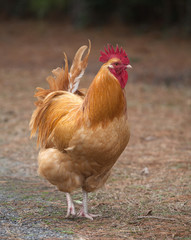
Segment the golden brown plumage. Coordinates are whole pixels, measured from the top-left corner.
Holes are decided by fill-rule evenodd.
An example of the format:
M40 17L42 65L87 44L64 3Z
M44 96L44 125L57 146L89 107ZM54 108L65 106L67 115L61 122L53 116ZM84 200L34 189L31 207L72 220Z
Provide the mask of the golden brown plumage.
M124 66L123 62L117 54L104 63L87 91L83 90L77 90L79 80L85 69L90 51L90 45L87 54L82 61L81 59L83 54L87 47L83 45L77 52L69 74L66 54L65 57L65 70L59 68L53 71L54 77L48 77L48 81L50 89L46 90L41 88L36 89L39 91L34 95L38 98L36 105L37 107L32 116L30 124L31 132L32 137L38 129L38 144L42 147L38 156L39 170L39 174L44 177L51 183L57 186L59 190L67 193L68 209L67 215L76 213L69 193L78 188L82 188L84 193L83 207L79 215L92 219L93 216L87 212L87 192L91 192L101 187L106 181L110 174L111 169L129 141L129 131L126 110L126 101L124 92L118 79L118 75L114 75L110 70L114 70L118 63ZM121 74L119 70L115 70Z

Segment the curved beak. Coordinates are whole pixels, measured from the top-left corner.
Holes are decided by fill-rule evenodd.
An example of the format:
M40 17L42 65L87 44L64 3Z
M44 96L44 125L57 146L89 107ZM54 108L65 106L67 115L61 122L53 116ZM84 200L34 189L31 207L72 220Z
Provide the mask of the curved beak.
M133 68L129 63L127 66L126 64L126 68Z

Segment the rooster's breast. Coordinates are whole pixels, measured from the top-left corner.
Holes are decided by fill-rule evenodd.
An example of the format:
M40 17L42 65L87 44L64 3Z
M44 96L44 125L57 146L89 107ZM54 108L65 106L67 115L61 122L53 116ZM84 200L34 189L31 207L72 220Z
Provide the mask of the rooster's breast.
M123 116L119 118L116 118L105 126L101 124L93 128L89 127L81 127L75 134L70 143L68 154L71 155L72 159L76 162L81 163L92 165L95 171L96 168L100 169L107 166L111 168L125 148L129 140L130 133L129 132L127 117Z

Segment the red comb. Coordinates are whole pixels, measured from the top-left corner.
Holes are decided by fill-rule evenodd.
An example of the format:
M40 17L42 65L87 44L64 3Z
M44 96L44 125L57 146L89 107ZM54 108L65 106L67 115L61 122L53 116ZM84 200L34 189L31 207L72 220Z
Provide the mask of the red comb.
M113 46L109 44L108 45L108 50L105 46L104 48L105 52L101 51L101 55L99 59L99 61L103 62L104 63L108 61L109 59L114 58L119 58L122 62L123 64L127 64L127 65L129 64L129 60L125 51L125 50L122 49L122 46L120 50L117 44L116 46L116 50L114 50Z

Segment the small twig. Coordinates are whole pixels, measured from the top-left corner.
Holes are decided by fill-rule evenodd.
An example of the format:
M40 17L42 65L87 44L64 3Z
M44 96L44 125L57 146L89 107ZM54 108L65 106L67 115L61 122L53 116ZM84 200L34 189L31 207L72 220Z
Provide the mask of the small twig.
M61 206L66 208L67 207L66 204L63 204L58 202L54 202L43 200L41 199L40 201L48 204L57 205Z
M148 215L150 216L139 216L136 218L141 219L145 219L143 218L148 219L153 219L166 220L175 221L177 220L173 218L169 218L157 216L152 216Z

